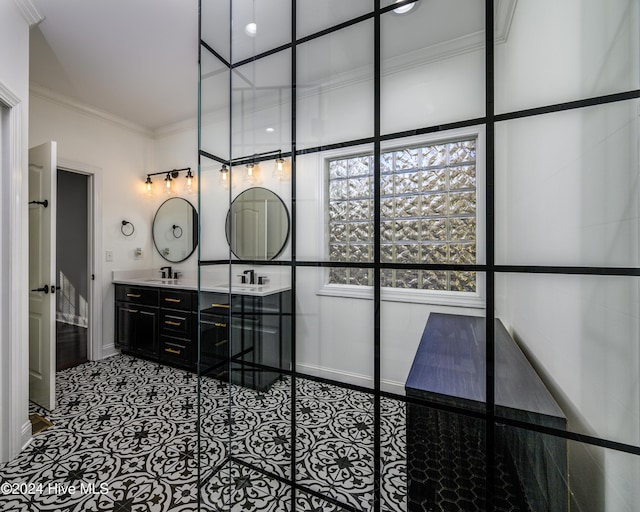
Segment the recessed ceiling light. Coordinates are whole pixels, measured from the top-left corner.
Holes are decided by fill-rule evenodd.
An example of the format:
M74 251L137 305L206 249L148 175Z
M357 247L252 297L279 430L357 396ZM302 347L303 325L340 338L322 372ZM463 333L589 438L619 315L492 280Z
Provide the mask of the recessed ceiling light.
M247 35L254 38L257 32L257 27L256 23L252 22L251 22L246 25L244 30Z
M267 129L266 127L266 132L271 133L272 133L276 130L272 127L268 127Z
M408 4L397 8L393 10L393 12L399 14L403 14L407 13L412 10L415 6L417 2L413 2L413 3ZM404 0L396 0L395 3L399 3L400 2Z

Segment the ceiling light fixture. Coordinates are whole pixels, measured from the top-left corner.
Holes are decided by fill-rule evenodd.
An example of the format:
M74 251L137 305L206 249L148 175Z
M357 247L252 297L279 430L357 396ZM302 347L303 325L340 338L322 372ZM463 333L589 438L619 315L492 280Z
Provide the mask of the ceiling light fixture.
M255 37L257 32L257 24L254 22L250 22L245 26L244 30L246 34L250 37Z
M395 9L393 9L393 12L397 14L405 14L412 10L416 5L417 2L413 2L405 5L403 5ZM405 1L406 0L396 0L395 3L397 3Z

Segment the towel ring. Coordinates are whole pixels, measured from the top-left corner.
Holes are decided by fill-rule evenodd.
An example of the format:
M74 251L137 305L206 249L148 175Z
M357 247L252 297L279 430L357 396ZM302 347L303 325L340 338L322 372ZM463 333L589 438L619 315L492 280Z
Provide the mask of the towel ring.
M121 227L121 231L123 235L128 237L132 235L134 233L135 229L134 225L130 222L126 220L123 220L122 223ZM131 228L126 228L127 224Z
M179 226L174 224L172 227L173 232L173 236L176 238L180 238L182 236L183 232L182 228Z

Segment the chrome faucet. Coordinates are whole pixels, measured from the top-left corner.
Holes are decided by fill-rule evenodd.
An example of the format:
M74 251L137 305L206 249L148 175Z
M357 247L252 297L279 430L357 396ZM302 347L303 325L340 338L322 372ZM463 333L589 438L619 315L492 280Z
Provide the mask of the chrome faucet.
M162 267L161 266L160 271L162 274L162 278L165 279L165 278L172 279L173 277L172 272L172 268L169 266L165 266L167 267Z
M255 284L255 272L252 268L251 270L247 270L243 272L244 275L249 274L249 284Z

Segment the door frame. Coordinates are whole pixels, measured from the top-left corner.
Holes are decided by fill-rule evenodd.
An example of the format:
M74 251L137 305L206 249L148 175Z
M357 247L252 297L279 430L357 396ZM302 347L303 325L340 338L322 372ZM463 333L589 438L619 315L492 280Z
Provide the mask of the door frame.
M87 353L87 357L89 361L99 360L103 358L102 322L98 321L102 318L103 281L102 276L102 259L99 257L102 253L102 169L95 166L58 157L57 169L78 174L86 175L88 179L88 213L89 217L88 224L88 265L89 273L94 275L94 279L88 279L88 293L90 305L89 312L89 323Z
M28 418L28 344L23 343L28 337L28 216L27 193L28 176L26 169L26 143L23 143L24 131L22 100L0 81L0 102L8 111L7 119L1 119L8 134L3 134L3 139L8 141L7 154L2 157L3 176L7 179L1 191L2 199L2 228L0 232L2 255L0 262L0 318L2 322L0 337L0 348L5 356L0 359L0 405L4 413L0 422L0 461L8 460L17 454L31 439L31 424Z

